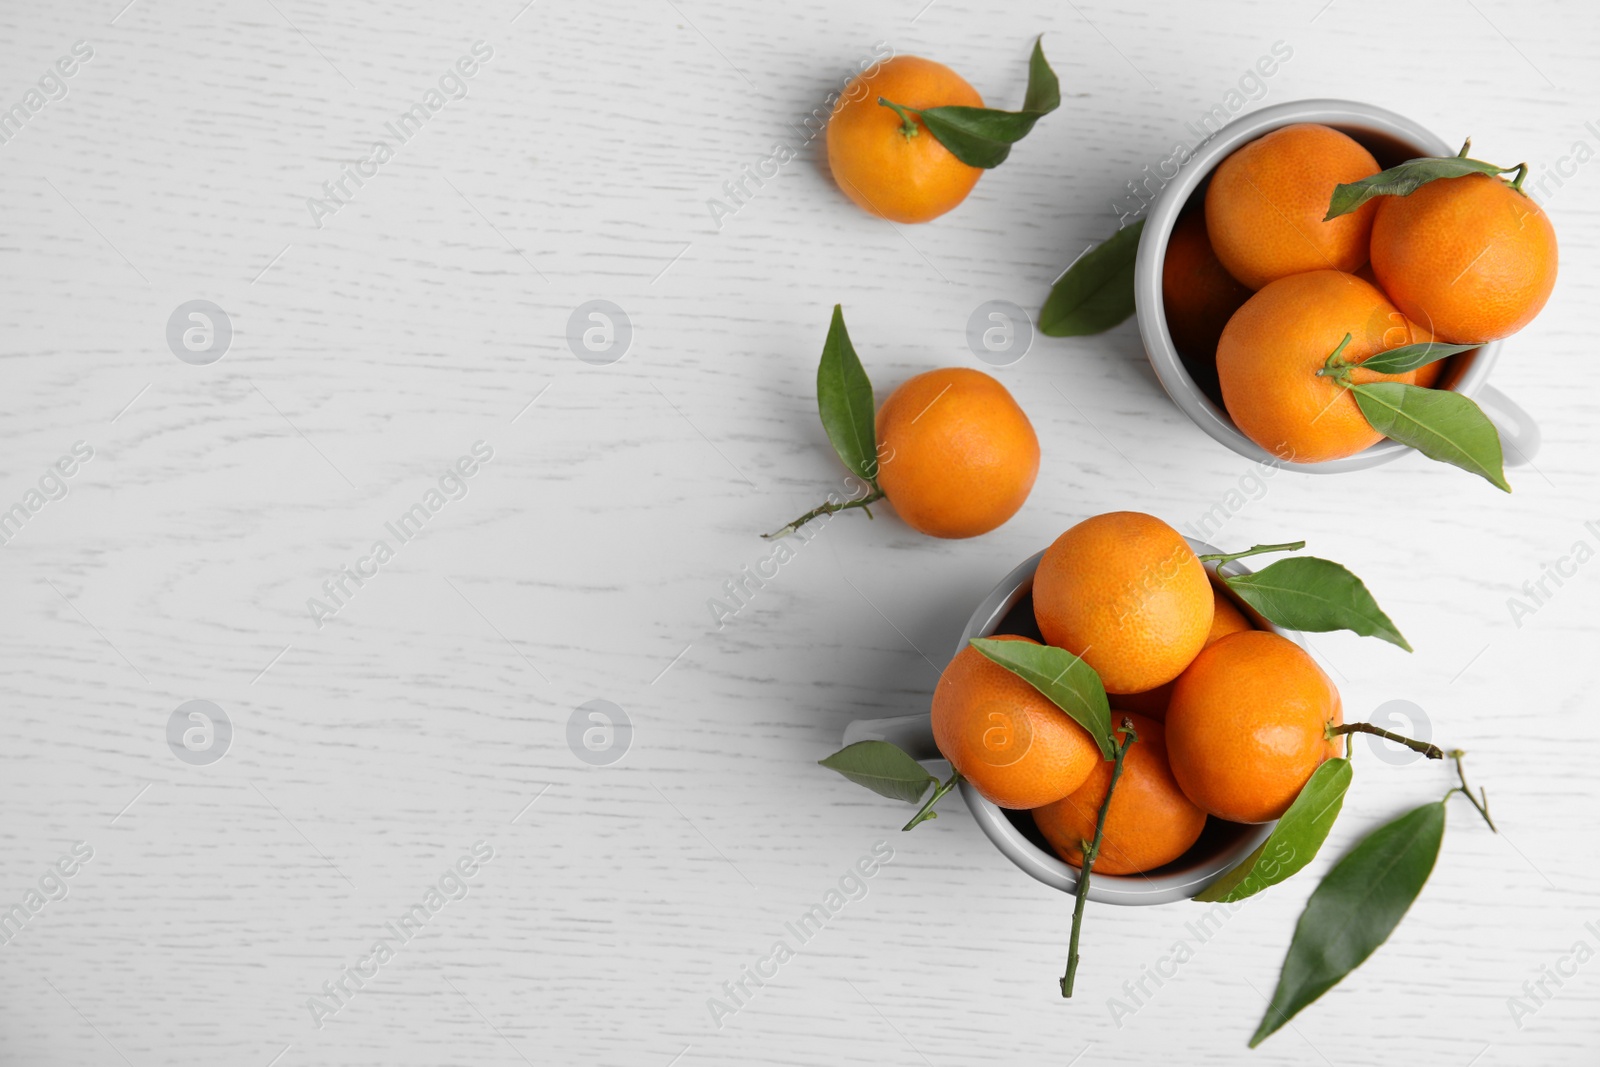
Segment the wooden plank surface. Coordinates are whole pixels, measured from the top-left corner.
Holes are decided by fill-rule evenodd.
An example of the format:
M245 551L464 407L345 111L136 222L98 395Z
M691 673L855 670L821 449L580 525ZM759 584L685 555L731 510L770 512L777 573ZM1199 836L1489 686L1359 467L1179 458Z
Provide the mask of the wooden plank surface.
M1600 547L1592 316L1597 278L1600 18L1577 5L1546 2L1086 4L644 2L307 3L303 0L113 0L0 11L0 106L22 101L81 40L90 52L1 150L0 508L21 500L76 443L93 454L0 550L6 698L0 721L0 910L41 886L53 895L0 950L0 1061L21 1064L899 1064L1238 1064L1310 882L1268 893L1201 940L1192 905L1091 909L1077 999L1055 996L1070 908L1000 859L961 810L904 836L902 811L817 769L850 719L922 711L970 608L1006 570L1086 514L1125 507L1193 523L1253 471L1186 421L1155 383L1131 324L1091 340L1036 339L1022 362L997 372L1034 420L1046 458L1033 499L1005 528L971 542L932 542L887 515L839 517L721 627L707 603L771 549L756 536L818 501L843 478L814 415L814 369L830 306L840 300L878 391L935 365L981 366L963 343L968 315L991 298L1037 307L1056 272L1117 224L1115 199L1280 41L1293 52L1246 107L1317 96L1356 97L1404 112L1491 160L1528 159L1562 239L1562 278L1549 309L1508 345L1494 379L1543 423L1545 446L1510 498L1416 458L1357 476L1274 476L1215 535L1230 546L1298 538L1357 567L1418 648L1415 656L1352 636L1317 639L1353 717L1400 699L1422 707L1435 740L1468 749L1504 832L1494 838L1458 808L1424 898L1383 951L1249 1059L1264 1064L1594 1064L1600 963L1578 966L1531 1015L1515 1018L1509 1001L1584 944L1599 951L1596 564L1584 566L1520 621L1507 603L1581 541ZM960 210L926 227L895 227L859 213L837 192L804 119L883 45L954 64L997 105L1020 102L1030 40L1042 30L1066 100ZM731 1017L707 1007L876 846L893 857ZM1361 828L1447 788L1447 769L1367 760L1327 853L1336 856ZM197 367L168 350L168 319L191 299L222 307L234 332L224 359ZM224 709L234 733L220 762L192 766L168 747L168 719L196 698ZM568 748L569 719L594 699L623 708L633 728L621 760L589 766ZM632 327L627 354L604 367L574 357L568 321L592 299L620 306ZM394 552L319 625L306 602L380 540ZM382 939L391 951L331 1018L307 1005ZM796 155L739 205L724 190L782 147ZM444 500L414 540L386 529L433 490ZM388 928L442 883L446 903L402 939ZM433 90L449 100L404 140L388 129ZM1128 993L1183 940L1193 955L1165 984ZM322 188L359 163L369 175L336 204ZM493 457L440 484L476 443Z

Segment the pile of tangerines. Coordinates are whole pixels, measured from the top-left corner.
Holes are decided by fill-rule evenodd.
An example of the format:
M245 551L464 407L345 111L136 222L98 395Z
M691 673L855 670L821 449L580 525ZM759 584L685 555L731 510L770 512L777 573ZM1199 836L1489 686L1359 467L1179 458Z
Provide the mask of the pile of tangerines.
M1068 529L1040 556L1030 595L1039 640L1016 633L970 642L942 672L931 701L933 740L956 772L942 784L908 753L885 741L858 741L820 762L860 785L910 804L932 791L906 830L933 816L933 806L962 779L998 807L1029 814L1044 840L1080 874L1063 996L1071 996L1080 922L1091 876L1151 873L1189 854L1211 819L1238 824L1279 823L1266 842L1294 836L1305 851L1292 870L1255 875L1260 850L1207 890L1238 900L1292 874L1317 854L1352 775L1343 737L1359 729L1443 760L1443 750L1363 723L1344 724L1339 691L1303 647L1276 632L1348 629L1411 649L1354 574L1329 561L1300 556L1246 577L1219 570L1233 558L1302 547L1303 542L1200 557L1174 528L1143 512L1096 515ZM1310 464L1354 455L1388 436L1506 488L1498 434L1470 399L1434 386L1450 381L1449 359L1521 329L1542 309L1554 286L1558 250L1548 218L1520 189L1526 167L1500 168L1466 156L1409 160L1383 171L1365 146L1330 126L1304 123L1278 128L1242 146L1220 163L1169 234L1162 295L1170 336L1194 376L1248 437L1280 459ZM1022 407L997 379L971 368L934 369L904 382L879 405L836 305L817 371L818 412L831 445L850 473L848 498L837 494L767 537L886 501L912 529L940 538L970 538L997 528L1024 506L1039 472L1040 444ZM842 94L827 128L828 163L841 191L860 208L897 223L926 222L954 208L1061 99L1057 80L1036 43L1020 110L990 110L969 83L941 64L904 55L873 66ZM1432 870L1449 796L1462 792L1492 828L1485 794L1468 788L1459 750L1451 750L1461 785L1375 831L1339 862L1312 896L1253 1046L1342 978L1387 938ZM1132 314L1132 231L1128 230L1058 279L1039 329L1060 337L1100 331ZM1362 908L1335 921L1312 918L1341 912L1356 884Z
M1383 173L1369 150L1342 131L1306 122L1276 129L1234 151L1214 170L1202 200L1181 217L1170 238L1163 273L1163 299L1169 331L1191 374L1220 401L1243 434L1281 459L1310 464L1354 455L1384 438L1363 414L1347 384L1390 382L1432 388L1447 365L1436 361L1399 374L1379 374L1359 367L1377 353L1429 342L1473 346L1504 338L1526 326L1546 303L1556 281L1558 253L1554 230L1541 208L1519 188L1526 168L1494 168L1465 158L1419 161ZM1409 188L1379 179L1426 163L1442 173ZM1352 209L1334 202L1339 188L1376 190ZM1325 372L1328 359L1348 335L1339 357L1351 368L1343 381ZM1515 181L1484 172L1517 169Z
M1122 876L1149 871L1177 860L1199 839L1208 815L1228 822L1261 823L1281 817L1324 758L1340 754L1343 739L1326 733L1343 722L1336 686L1298 644L1268 630L1261 630L1212 582L1198 557L1178 531L1147 513L1116 512L1087 519L1062 534L1043 554L1034 578L1032 612L1046 643L1071 652L1095 669L1110 699L1113 722L1130 719L1137 733L1108 809L1095 871ZM1005 809L1031 810L1036 825L1064 861L1080 866L1110 786L1112 766L1089 733L1030 683L969 646L957 655L941 676L932 700L932 725L940 753L986 798ZM1026 636L1002 635L1001 640L1030 641Z

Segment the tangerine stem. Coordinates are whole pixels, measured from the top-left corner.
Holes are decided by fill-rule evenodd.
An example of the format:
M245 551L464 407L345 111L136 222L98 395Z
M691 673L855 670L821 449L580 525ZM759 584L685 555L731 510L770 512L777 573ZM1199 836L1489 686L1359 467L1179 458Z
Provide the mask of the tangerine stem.
M1529 172L1529 168L1528 163L1524 162L1519 164L1513 169L1517 172L1515 177L1510 183L1511 187L1519 193L1523 193L1522 185Z
M1457 158L1466 158L1471 144L1471 138L1469 137L1465 139L1462 147L1458 153Z
M908 831L925 821L937 818L937 813L934 809L935 805L961 781L963 777L960 772L952 768L953 772L950 778L943 783L939 783L932 794L913 818L902 828L902 832Z
M1415 740L1363 722L1345 724L1338 726L1328 726L1325 730L1325 738L1356 733L1364 733L1374 735L1398 743L1431 759L1443 759L1445 755L1444 751L1434 744Z
M919 128L909 109L889 101L880 96L877 102L882 106L889 107L899 115L902 121L901 133L908 139L919 135Z
M1079 944L1082 922L1092 870L1102 843L1106 820L1113 794L1123 769L1124 758L1128 749L1138 738L1130 719L1124 718L1120 724L1125 738L1116 748L1111 778L1097 817L1093 842L1084 842L1082 863L1077 885L1066 970L1059 984L1064 998L1071 998L1079 959Z
M1450 792L1461 792L1478 811L1493 832L1498 833L1498 830L1489 814L1486 793L1481 786L1479 790L1479 798L1474 797L1465 777L1462 759L1466 753L1459 749L1452 749L1447 754L1454 760L1461 785L1458 789L1453 788Z
M1340 358L1342 353L1352 340L1352 334L1347 333L1339 344L1330 354L1325 361L1324 366L1316 372L1316 376L1334 377L1338 384L1347 384L1351 364L1347 363Z
M1202 562L1216 561L1221 565L1237 559L1270 552L1289 551L1296 551L1305 547L1306 542L1302 540L1297 542L1267 545L1257 545L1247 550L1234 553L1222 553L1201 555L1197 558Z
M818 517L853 508L865 508L868 519L872 518L869 505L885 498L885 493L874 484L873 492L862 498L837 504L827 502L809 511L778 530L760 535L765 539L778 539L789 535L808 522Z

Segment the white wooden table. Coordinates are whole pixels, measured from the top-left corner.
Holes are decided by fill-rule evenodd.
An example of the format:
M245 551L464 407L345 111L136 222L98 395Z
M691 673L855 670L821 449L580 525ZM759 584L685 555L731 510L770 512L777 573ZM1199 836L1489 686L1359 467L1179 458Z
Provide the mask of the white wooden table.
M1578 5L1542 2L1125 4L827 3L309 3L304 0L79 0L0 11L0 107L21 103L28 120L0 146L2 508L40 503L0 551L6 698L0 722L0 910L25 906L0 953L0 1061L9 1064L973 1064L1595 1064L1600 1033L1600 962L1574 963L1576 942L1600 951L1596 564L1584 565L1518 626L1506 603L1580 541L1598 546L1596 283L1600 17ZM814 414L814 370L830 306L840 300L879 394L923 368L979 364L962 339L971 310L994 298L1036 309L1056 271L1117 224L1113 201L1281 40L1293 53L1245 107L1309 96L1354 96L1405 112L1495 161L1529 160L1558 227L1564 262L1554 302L1507 350L1494 380L1543 420L1545 448L1508 497L1416 458L1360 476L1276 476L1216 536L1230 547L1296 538L1357 568L1418 648L1415 656L1351 636L1316 639L1353 715L1411 700L1437 741L1466 748L1504 832L1495 838L1460 806L1423 899L1378 956L1254 1054L1245 1050L1312 880L1365 828L1448 787L1448 768L1361 759L1344 819L1308 876L1241 909L1203 942L1188 930L1197 906L1091 910L1077 998L1056 996L1070 906L1002 861L959 806L911 835L897 833L906 813L816 767L850 719L922 710L969 608L1006 569L1088 513L1135 507L1190 524L1252 471L1178 415L1153 380L1131 324L1089 341L1036 340L1022 362L997 372L1035 421L1045 458L1033 499L999 532L956 544L918 537L892 517L841 516L719 629L707 602L771 551L758 539L842 480ZM1043 30L1066 100L960 210L926 227L894 227L859 213L835 189L803 121L879 44L952 63L1000 107L1020 102L1031 36ZM708 1007L881 841L893 859L728 1018ZM632 330L624 358L603 367L576 358L566 339L573 310L595 299L623 308ZM168 317L192 299L222 308L233 335L219 362L182 362L168 346ZM569 748L568 720L595 699L621 707L633 727L622 759L591 766ZM189 700L213 701L232 726L224 759L188 763L168 743L169 719ZM479 442L493 457L445 487L417 537L388 533ZM799 155L735 205L724 189L782 144ZM1194 956L1136 1006L1127 990L1183 940ZM1508 1004L1547 969L1573 971L1519 1026ZM389 131L445 79L436 114Z

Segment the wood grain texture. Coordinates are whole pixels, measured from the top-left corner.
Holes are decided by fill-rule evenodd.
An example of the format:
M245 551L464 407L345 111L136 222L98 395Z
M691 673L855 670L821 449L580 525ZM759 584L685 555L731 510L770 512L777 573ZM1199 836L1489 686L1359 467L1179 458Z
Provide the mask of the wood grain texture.
M1036 309L1058 270L1117 224L1113 201L1278 40L1294 50L1250 106L1320 95L1389 105L1497 160L1529 159L1535 184L1580 142L1599 153L1596 14L1557 2L1237 1L1204 5L897 3L519 2L310 4L302 0L113 0L0 11L0 107L16 102L80 39L95 53L1 151L0 507L9 507L77 440L95 454L0 552L7 705L0 719L0 910L20 900L78 840L95 854L0 952L0 1062L23 1064L937 1064L1241 1062L1309 882L1253 900L1200 944L1194 906L1091 908L1076 999L1056 997L1070 907L1004 863L960 810L905 836L902 810L817 769L850 719L922 711L971 605L1010 567L1085 514L1131 506L1192 523L1253 470L1182 418L1153 379L1131 324L1091 340L1036 339L1026 359L998 373L1035 421L1046 459L1032 501L1003 529L972 542L930 542L886 514L840 516L720 629L706 603L771 549L755 537L818 501L844 477L814 416L814 363L835 301L880 392L922 369L977 363L962 339L972 309L996 297ZM1401 698L1424 708L1436 740L1468 749L1504 833L1492 837L1458 808L1423 899L1382 952L1249 1059L1264 1064L1593 1064L1600 1035L1600 963L1588 963L1518 1028L1506 1003L1600 925L1596 564L1586 565L1519 626L1505 604L1598 521L1594 331L1600 162L1544 186L1565 258L1555 300L1507 349L1494 379L1542 421L1545 447L1509 498L1417 458L1351 477L1276 476L1215 535L1229 546L1294 539L1357 567L1418 653L1336 635L1315 639L1354 716ZM804 120L880 42L954 64L996 105L1020 102L1032 35L1043 30L1066 99L958 211L926 227L895 227L859 214L834 188ZM479 440L494 458L320 630L305 605ZM881 840L895 851L868 886L720 1028L706 1007ZM495 856L320 1029L306 1006L481 839ZM306 205L480 40L494 56L319 229ZM1446 769L1362 760L1329 857L1363 828L1447 787ZM236 333L221 362L191 367L166 349L167 316L196 297L224 307ZM224 707L237 732L223 761L190 767L167 748L168 716L196 697ZM567 719L592 698L626 709L634 741L620 763L587 767L568 750ZM568 316L592 298L624 307L635 332L621 362L592 367L567 349ZM799 153L720 224L707 203L780 143ZM1122 1019L1108 1009L1183 939L1194 956Z

